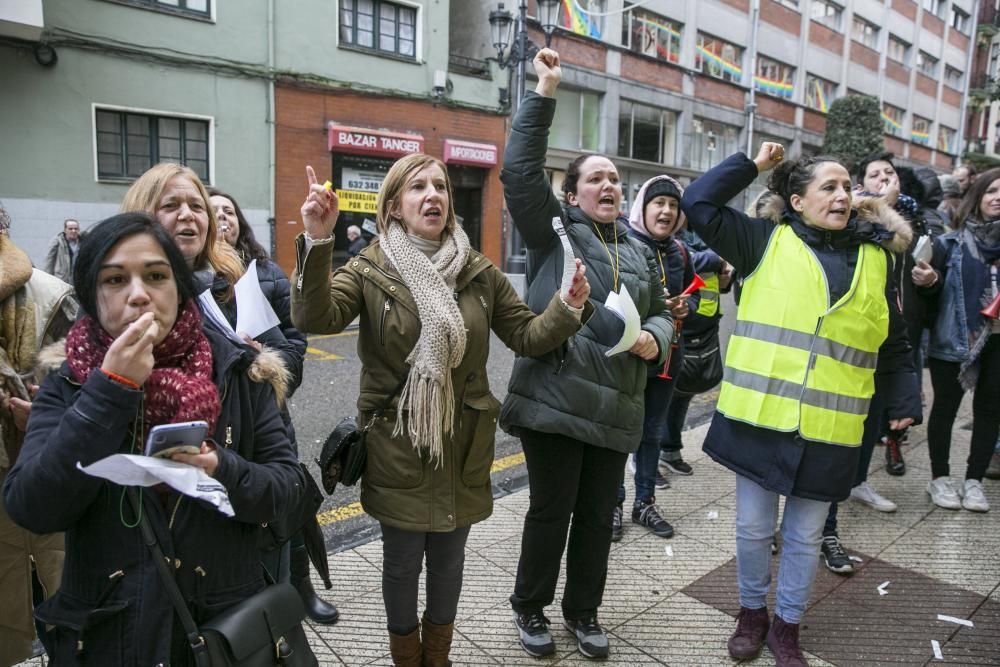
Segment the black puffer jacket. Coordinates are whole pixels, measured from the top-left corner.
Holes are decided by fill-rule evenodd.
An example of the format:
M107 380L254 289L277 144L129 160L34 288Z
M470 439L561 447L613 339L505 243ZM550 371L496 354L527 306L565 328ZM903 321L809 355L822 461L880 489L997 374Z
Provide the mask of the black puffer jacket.
M586 265L594 314L568 344L539 358L517 358L501 414L501 427L516 434L520 428L565 435L584 442L622 452L633 452L638 446L642 430L647 362L625 351L608 358L604 353L618 342L625 328L621 320L603 305L614 284L612 262L608 252L618 252L619 284L627 288L643 321L642 327L656 339L661 354L655 362L662 367L673 333L672 319L665 306L653 258L643 244L630 237L624 219L612 224L595 225L578 207L561 208L544 170L548 133L554 115L556 100L528 93L514 119L501 174L508 209L527 246L528 305L536 314L543 311L560 285L563 265L563 247L551 224L552 217L561 216L576 256Z
M55 627L44 639L52 664L147 666L158 664L185 665L191 661L189 648L171 644L175 615L121 486L83 473L76 466L90 464L112 454L133 451L132 424L141 405L142 392L125 387L97 371L82 385L75 382L65 364L46 378L34 403L23 449L3 488L6 509L17 524L35 533L65 531L66 557L60 590L36 609L36 618ZM238 349L214 331L205 331L212 346L214 377L223 404L215 434L219 457L215 478L226 487L236 517L228 518L210 506L169 490L165 497L149 488L142 489L142 519L150 521L166 557L175 565L176 580L197 622L201 623L264 587L257 537L262 524L282 515L300 499L304 480L276 407L274 385L282 383L283 370L276 355Z
M790 224L800 239L812 249L826 276L832 304L849 290L861 242L879 243L889 252L902 252L910 243L909 226L877 197L855 200L861 211L854 210L847 229L833 232L807 226L776 197L769 212L775 219L753 218L725 205L753 182L759 173L753 162L741 153L732 155L686 188L681 204L691 227L707 245L729 261L740 275L750 276L764 256L770 237L778 224ZM859 458L859 448L815 442L806 443L795 433L778 432L729 419L716 412L703 447L714 460L771 491L824 501L844 500L852 489ZM889 308L889 334L878 353L876 383L885 398L889 419L912 417L920 423L921 407L905 323L896 304L896 291L890 274L893 263L887 262L886 297Z

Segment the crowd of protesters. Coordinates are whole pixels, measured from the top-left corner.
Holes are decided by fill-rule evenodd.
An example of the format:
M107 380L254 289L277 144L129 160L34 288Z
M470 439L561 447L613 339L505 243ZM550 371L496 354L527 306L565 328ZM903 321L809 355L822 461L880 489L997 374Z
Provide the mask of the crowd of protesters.
M806 665L798 634L818 566L849 575L855 567L838 535L837 504L850 499L885 513L898 508L868 482L869 461L882 442L889 475L906 475L907 428L923 421L921 371L929 366L933 397L929 411L930 501L943 508L987 512L983 478L1000 478L1000 304L1000 168L980 174L964 165L941 179L931 170L898 167L887 152L848 166L835 156L789 157L780 143L764 142L754 156L734 154L686 186L667 173L642 183L625 217L620 172L606 155L585 154L569 164L558 196L545 169L561 70L558 53L543 48L533 60L537 81L514 115L501 173L506 205L529 255L524 299L490 260L472 248L455 212L448 169L431 155L411 154L392 165L377 196L373 242L352 225L347 264L330 273L339 200L308 166L294 274L290 281L256 239L233 194L206 187L190 168L156 164L129 187L118 214L85 229L69 218L47 252L43 273L9 239L10 220L0 208L0 375L2 382L0 473L0 667L29 658L37 635L54 664L203 664L184 616L200 626L278 582L290 582L313 622L335 623L340 613L310 583L309 560L326 576L311 471L300 463L287 400L302 381L307 335L337 333L356 320L361 365L358 416L370 448L361 481L361 504L382 527L382 588L390 653L396 666L448 666L469 533L492 513L491 474L496 424L521 440L531 490L510 604L514 631L527 654L541 658L557 651L545 610L553 602L565 557L561 618L583 656L602 660L613 651L600 618L612 542L622 539L626 520L662 539L675 532L656 496L673 475L697 474L681 455L681 432L692 397L722 384L703 450L735 475L738 615L726 648L734 659L753 659L767 644L779 666ZM194 451L171 456L215 479L229 495L232 517L161 484L139 489L90 475L79 469L116 454L140 454L152 426L206 421L208 437ZM279 324L255 337L237 331L236 283L251 266ZM963 479L952 479L948 463L954 421L964 392L974 392L971 447ZM494 399L485 374L492 333L517 354L504 403ZM722 354L720 293L738 290L735 328ZM728 206L767 172L767 189L746 212ZM627 328L613 300L631 300L639 331L622 346ZM772 553L779 550L774 614L767 609ZM177 585L170 588L156 575L165 554ZM316 664L308 649L291 664ZM427 561L422 613L419 579Z

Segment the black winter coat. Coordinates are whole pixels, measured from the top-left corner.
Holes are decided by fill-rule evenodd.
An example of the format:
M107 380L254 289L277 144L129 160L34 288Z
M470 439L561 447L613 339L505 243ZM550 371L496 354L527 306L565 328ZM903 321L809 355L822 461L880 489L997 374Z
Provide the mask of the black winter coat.
M95 371L82 386L74 381L66 363L46 377L34 402L21 455L7 477L3 490L7 510L17 524L35 533L65 531L66 557L61 588L36 609L36 618L54 627L43 640L53 665L186 665L193 659L176 627L175 613L145 545L122 486L79 472L76 464L88 465L114 453L131 453L136 444L131 433L143 392L128 388ZM278 381L280 363L272 356L236 348L220 334L209 330L215 379L223 406L214 435L220 460L214 477L226 487L236 517L228 518L214 508L168 489L165 497L149 488L142 489L142 519L150 522L164 552L175 567L176 580L197 623L203 622L264 587L257 537L262 524L286 513L300 498L304 480L277 409L272 382Z
M776 224L791 224L797 235L813 250L828 280L831 304L846 292L854 272L860 242L878 242L892 252L902 252L910 241L907 224L884 203L870 197L863 217L854 210L848 230L829 232L805 225L797 216L791 216L778 197L781 213L778 221L751 217L725 205L753 182L759 173L753 162L741 153L731 156L687 187L681 205L691 227L705 243L732 264L739 275L750 276L763 257ZM778 493L826 501L845 500L853 485L859 458L859 448L804 441L795 433L784 433L731 420L716 412L703 448L714 460L765 488ZM876 384L884 393L889 419L911 417L920 422L921 407L906 326L898 307L891 272L892 262L889 258L886 280L886 297L889 307L889 334L879 351L876 370ZM889 225L891 234L881 225Z

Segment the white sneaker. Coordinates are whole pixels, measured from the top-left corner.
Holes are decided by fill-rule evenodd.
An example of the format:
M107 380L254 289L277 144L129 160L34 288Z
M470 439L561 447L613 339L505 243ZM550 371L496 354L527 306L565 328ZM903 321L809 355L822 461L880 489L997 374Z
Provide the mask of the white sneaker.
M867 505L878 511L889 513L897 511L897 505L875 491L867 481L865 481L853 488L850 493L850 497L855 500Z
M940 507L948 509L959 509L963 506L957 490L957 484L949 477L943 476L932 480L928 484L926 488L927 493L930 495L932 502Z
M983 490L983 486L980 481L972 479L967 479L960 491L962 499L962 506L967 510L977 512L988 512L990 507Z

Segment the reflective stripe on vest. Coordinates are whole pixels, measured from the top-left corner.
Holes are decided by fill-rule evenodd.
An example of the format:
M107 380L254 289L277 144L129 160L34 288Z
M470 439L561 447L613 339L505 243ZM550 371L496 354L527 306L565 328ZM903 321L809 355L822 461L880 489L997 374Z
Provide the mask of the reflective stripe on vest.
M729 418L778 431L797 432L807 440L851 446L859 446L874 384L877 351L888 334L888 306L884 295L887 265L886 254L874 244L862 244L849 291L831 308L826 277L817 258L786 224L775 229L758 269L744 281L737 323L728 345L723 383L717 409Z
M703 273L701 275L705 283L703 287L699 289L699 305L696 314L708 317L714 317L719 311L719 279L718 274L712 273Z

